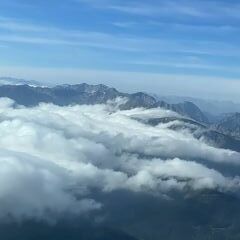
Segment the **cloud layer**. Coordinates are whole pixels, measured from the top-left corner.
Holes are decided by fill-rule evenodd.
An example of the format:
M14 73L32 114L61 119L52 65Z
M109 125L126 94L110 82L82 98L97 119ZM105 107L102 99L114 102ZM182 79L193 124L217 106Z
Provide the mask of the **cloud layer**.
M17 220L33 218L38 219L56 219L67 214L76 215L82 215L91 211L96 211L102 207L102 203L93 198L91 192L96 190L107 193L117 190L123 190L150 194L167 195L172 191L186 192L206 189L210 189L227 192L239 192L240 180L236 174L225 173L220 166L227 165L236 168L240 168L240 154L232 151L214 148L199 140L194 139L190 132L170 130L168 124L161 124L154 127L145 124L135 118L144 120L155 117L176 116L176 114L162 109L147 110L142 108L125 111L118 110L114 102L105 105L60 107L50 104L43 104L34 108L16 107L10 99L0 99L0 106L0 202L0 219L12 218Z

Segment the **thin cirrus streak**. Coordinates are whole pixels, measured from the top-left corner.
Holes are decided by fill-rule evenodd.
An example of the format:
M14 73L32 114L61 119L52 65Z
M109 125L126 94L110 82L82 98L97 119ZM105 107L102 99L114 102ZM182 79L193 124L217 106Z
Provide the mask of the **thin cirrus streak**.
M98 1L75 0L75 2L84 3L96 8L104 10L113 10L117 12L121 12L126 14L156 17L162 16L166 16L174 14L176 18L177 17L185 17L196 18L203 19L201 18L214 19L222 19L224 14L224 18L234 18L238 19L239 17L238 11L239 11L239 3L229 1L229 2L220 1L216 3L215 1L188 1L184 0L178 1L174 0L168 1L155 1L141 2L133 0L126 2L114 0L104 1L106 0Z

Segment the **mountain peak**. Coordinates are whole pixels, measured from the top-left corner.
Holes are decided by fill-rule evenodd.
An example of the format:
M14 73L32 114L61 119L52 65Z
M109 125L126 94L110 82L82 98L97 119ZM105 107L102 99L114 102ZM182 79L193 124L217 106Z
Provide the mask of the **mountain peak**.
M0 77L0 86L3 85L28 85L34 87L42 86L44 85L39 82L34 80L29 80L17 78L7 77Z

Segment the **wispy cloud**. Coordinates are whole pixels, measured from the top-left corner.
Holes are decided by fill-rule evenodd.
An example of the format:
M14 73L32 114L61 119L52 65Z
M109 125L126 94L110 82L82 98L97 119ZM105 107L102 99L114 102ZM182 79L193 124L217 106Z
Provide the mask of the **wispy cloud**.
M112 26L113 25L120 28L130 28L138 25L138 23L136 22L125 22L127 21L122 22L118 21L120 22L112 22Z
M29 23L20 20L5 18L0 18L0 29L5 30L5 32L1 34L0 39L3 43L10 42L28 43L35 44L42 44L78 46L86 46L96 48L108 49L126 51L136 51L140 50L131 45L127 44L117 44L123 41L127 41L127 38L122 37L107 33L90 31L84 31L64 29L53 27L43 26L35 24Z
M0 19L0 28L5 30L0 37L0 41L5 43L10 42L15 42L37 44L51 44L75 46L85 46L89 47L121 51L142 52L168 52L200 54L219 55L239 55L240 51L238 47L226 43L206 41L190 41L177 39L158 38L137 36L126 34L118 34L101 32L74 30L64 29L53 27L48 27L22 21L18 21L13 19ZM122 27L126 27L136 23L128 22L126 24L116 23L114 24Z
M0 17L0 29L3 29L11 31L24 31L29 32L27 31L36 32L43 32L49 30L50 27L48 27L38 26L22 20L10 18L2 17Z
M162 28L166 28L170 31L189 32L194 32L200 34L204 33L213 34L219 33L224 34L229 33L240 32L240 28L238 26L230 24L222 23L224 24L211 24L207 23L203 24L180 23L174 23L159 21L154 21L153 20L145 22L145 26L149 26Z
M215 23L209 22L209 17L216 16L221 16L220 11L230 11L233 5L229 4L227 9L223 10L223 3L220 3L212 13L208 11L203 11L208 5L212 6L213 2L207 2L206 6L202 3L185 1L181 0L181 4L175 1L169 1L145 2L109 0L89 1L78 0L77 7L85 4L98 14L109 14L104 11L125 12L131 15L129 16L119 14L117 18L110 16L101 21L101 29L94 22L84 27L80 24L73 25L57 24L52 22L48 25L36 19L0 17L0 45L16 48L18 43L35 49L27 52L28 56L35 54L38 49L35 45L41 45L52 50L51 54L55 54L55 50L59 49L62 55L64 51L68 54L73 48L79 56L82 51L89 52L90 56L102 57L103 52L116 62L112 62L107 65L107 61L104 61L104 69L115 64L114 69L120 67L126 71L140 69L151 67L153 72L159 72L159 68L168 68L181 69L207 72L208 71L215 71L218 76L225 71L228 76L239 73L235 66L229 67L232 60L226 65L224 61L219 61L221 56L226 62L231 58L239 59L240 53L240 48L237 40L240 29L233 21L219 22ZM201 63L174 61L167 61L169 55L174 56L176 60L180 56L187 56L200 57L204 59L210 58L214 61L204 61ZM202 17L205 14L206 19L197 23L193 21L188 21L182 16ZM131 59L140 59L134 64L129 63ZM165 16L168 18L152 18L156 16ZM144 15L144 17L137 16L134 14ZM173 16L170 22L168 16ZM153 59L161 59L157 62ZM181 16L181 22L178 17ZM227 42L225 38L230 39Z
M240 74L240 70L238 66L233 66L219 65L209 62L198 62L200 63L194 62L182 61L180 58L178 62L175 58L175 60L169 61L130 61L129 64L144 66L154 67L158 66L159 67L167 67L179 69L194 69L207 70L211 70L215 71L216 70L221 72L223 71L231 73L236 73Z
M184 15L195 16L205 16L207 12L200 11L202 10L197 7L192 4L187 4L182 1L180 3L176 1L160 1L156 2L150 1L147 3L140 1L131 0L127 2L125 1L113 1L115 0L109 1L93 1L77 0L78 2L88 4L93 7L104 9L112 10L126 13L147 16L153 16L171 14L172 12Z
M77 0L78 2L87 4L93 7L101 9L116 11L129 14L139 15L151 17L162 16L174 16L174 18L181 16L200 18L239 18L239 14L240 6L238 3L218 1L194 1L182 0L178 1L174 0L166 1L162 0L158 1L147 1L149 2L131 0L126 2L127 1L118 1L114 0L104 1L105 0L95 1Z

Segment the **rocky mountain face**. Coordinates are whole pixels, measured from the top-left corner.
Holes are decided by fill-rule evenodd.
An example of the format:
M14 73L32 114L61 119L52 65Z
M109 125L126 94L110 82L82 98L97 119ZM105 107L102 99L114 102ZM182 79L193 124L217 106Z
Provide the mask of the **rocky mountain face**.
M231 136L235 138L240 139L240 113L235 113L230 115L229 115L224 118L214 125L213 126L214 129L223 133Z
M190 102L186 102L177 104L169 104L163 101L158 101L153 97L147 94L141 92L137 93L131 94L122 93L113 88L108 87L102 84L98 85L79 84L77 85L62 85L50 88L51 87L35 87L27 85L4 85L0 86L0 97L7 97L12 99L18 104L26 106L35 106L42 102L47 103L51 103L62 106L68 105L79 104L98 104L105 103L118 97L122 97L127 99L127 101L119 107L122 109L129 109L139 107L151 108L156 107L160 107L174 111L180 114L193 119L199 122L208 123L208 120L197 106Z
M107 87L103 85L92 86L85 84L78 85L65 85L57 86L52 88L46 87L34 87L27 85L6 85L0 86L0 97L7 97L12 99L18 104L26 106L35 106L41 103L51 103L63 106L73 104L89 104L104 103L109 100L110 100L122 95L115 90L115 89Z
M209 123L208 119L203 113L196 105L191 102L188 102L186 101L182 103L170 104L166 104L165 102L161 101L160 103L159 101L159 106L176 112L184 116L190 117L190 118L202 123Z
M197 122L193 120L182 117L165 117L163 118L156 118L148 119L145 123L153 126L157 126L157 125L162 123L165 124L169 124L168 128L179 131L187 131L191 132L196 139L202 139L210 145L220 148L228 149L239 152L240 150L240 140L235 138L231 135L225 134L220 131L213 129L210 125L210 127L204 124Z

